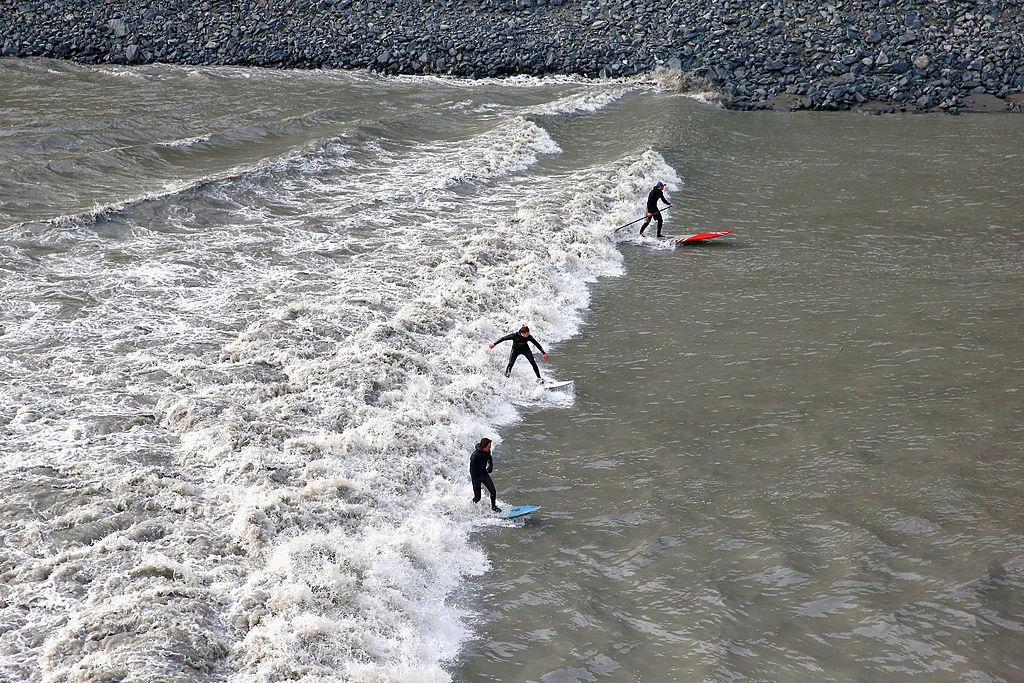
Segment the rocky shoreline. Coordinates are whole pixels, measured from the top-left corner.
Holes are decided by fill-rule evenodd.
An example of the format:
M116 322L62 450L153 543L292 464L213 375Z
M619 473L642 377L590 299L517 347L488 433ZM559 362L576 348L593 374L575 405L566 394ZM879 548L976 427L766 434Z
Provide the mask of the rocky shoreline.
M1024 103L1024 0L835 0L831 1L661 0L225 0L190 1L110 0L100 3L77 0L0 1L0 56L62 58L84 63L230 65L288 68L365 68L391 74L441 74L473 78L515 75L573 74L599 78L644 74L659 67L677 70L720 91L724 105L737 109L916 111L1023 111Z

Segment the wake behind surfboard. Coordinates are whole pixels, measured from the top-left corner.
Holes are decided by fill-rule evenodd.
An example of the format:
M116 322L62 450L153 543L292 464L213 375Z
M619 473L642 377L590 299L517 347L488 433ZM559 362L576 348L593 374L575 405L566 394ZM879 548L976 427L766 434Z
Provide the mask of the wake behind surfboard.
M670 238L668 241L674 244L680 244L704 241L720 237L734 232L731 230L705 232L688 235L683 235Z

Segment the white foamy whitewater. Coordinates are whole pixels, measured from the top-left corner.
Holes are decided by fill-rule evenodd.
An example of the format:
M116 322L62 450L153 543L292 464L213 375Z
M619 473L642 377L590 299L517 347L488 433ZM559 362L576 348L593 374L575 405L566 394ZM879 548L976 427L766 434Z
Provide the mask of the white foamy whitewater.
M545 395L523 362L509 381L502 375L508 347L487 351L487 343L527 322L541 342L554 346L575 333L588 302L587 282L622 270L612 228L637 216L652 183L680 179L657 152L627 145L574 149L575 121L603 113L629 94L618 84L490 85L479 92L432 82L304 77L291 86L283 74L255 72L244 83L260 122L231 120L216 95L182 129L152 132L181 113L173 92L195 73L154 66L133 81L90 71L95 87L152 89L135 107L138 141L112 143L88 121L55 149L81 180L33 217L4 214L0 407L4 540L0 547L0 679L43 681L441 681L470 631L468 607L448 601L465 577L483 572L490 562L474 544L473 532L515 533L471 501L466 462L474 442L516 418L518 406L571 402L571 395ZM10 155L17 177L29 178L46 160L28 147ZM512 484L500 478L501 446L496 449L498 493ZM98 190L89 178L122 173Z

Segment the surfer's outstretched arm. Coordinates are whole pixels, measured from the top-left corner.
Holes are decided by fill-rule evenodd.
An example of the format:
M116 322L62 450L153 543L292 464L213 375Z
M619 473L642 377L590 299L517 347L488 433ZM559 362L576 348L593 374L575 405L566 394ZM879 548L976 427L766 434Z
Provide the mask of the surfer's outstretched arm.
M538 341L531 335L527 339L528 342L533 344L541 353L546 360L547 354L542 347Z
M497 345L506 341L513 341L516 333L511 333L505 336L504 336L493 342L488 347L493 349Z

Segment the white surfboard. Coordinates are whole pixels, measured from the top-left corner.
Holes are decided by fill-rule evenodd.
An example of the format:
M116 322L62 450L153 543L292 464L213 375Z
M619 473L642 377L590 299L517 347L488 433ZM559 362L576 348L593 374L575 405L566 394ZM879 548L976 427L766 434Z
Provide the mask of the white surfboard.
M565 387L573 384L573 380L562 380L546 379L543 384L545 389L555 389Z

